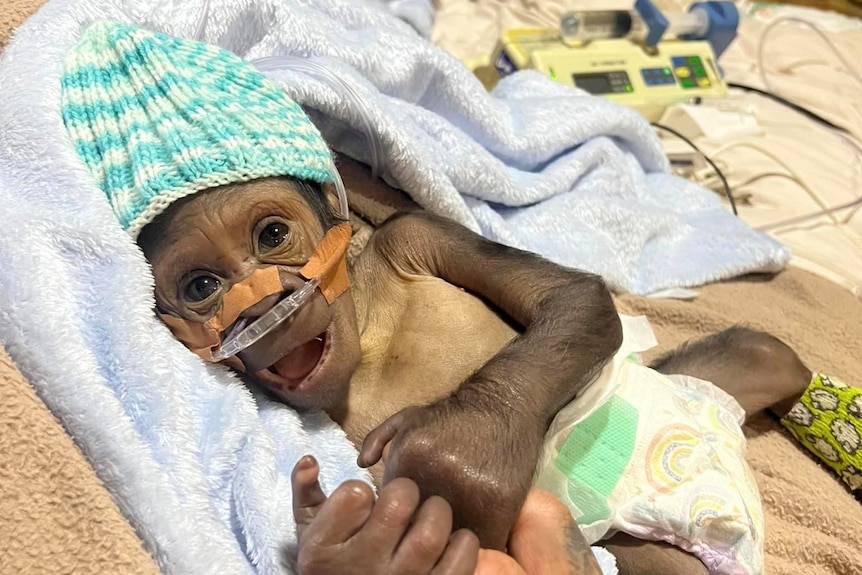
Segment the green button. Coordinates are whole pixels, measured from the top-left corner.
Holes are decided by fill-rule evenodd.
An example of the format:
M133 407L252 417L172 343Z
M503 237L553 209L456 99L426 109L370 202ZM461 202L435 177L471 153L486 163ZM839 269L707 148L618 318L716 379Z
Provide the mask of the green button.
M691 78L687 78L685 79L681 79L680 82L683 88L693 88L695 85L695 80Z
M689 57L689 62L693 65L699 65L702 63L701 62L700 58L696 56L691 56L693 57Z
M706 75L705 69L701 66L695 66L694 68L694 72L695 76L700 77L705 77Z
M630 92L629 93L633 92L633 86L629 84L629 85L626 86L626 92Z
M663 71L664 75L670 75L671 73L671 72L670 68L664 68Z

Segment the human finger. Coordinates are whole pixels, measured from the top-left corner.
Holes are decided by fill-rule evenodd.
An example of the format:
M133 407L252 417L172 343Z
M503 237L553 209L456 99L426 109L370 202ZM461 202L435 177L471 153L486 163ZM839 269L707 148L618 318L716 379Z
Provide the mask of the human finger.
M472 575L475 571L479 554L479 538L468 529L460 529L451 535L447 546L441 558L431 571L431 575Z
M527 575L527 573L517 562L514 558L501 551L486 549L479 549L477 565L473 575ZM542 575L542 573L538 572L534 575Z
M527 573L570 573L582 575L600 572L590 547L568 510L555 496L534 487L529 493L523 508L512 529L509 541L509 553Z
M406 574L414 572L427 573L436 563L447 546L452 527L452 512L450 504L438 496L432 496L422 503L414 518L412 523L395 551L394 564L400 567L399 571Z

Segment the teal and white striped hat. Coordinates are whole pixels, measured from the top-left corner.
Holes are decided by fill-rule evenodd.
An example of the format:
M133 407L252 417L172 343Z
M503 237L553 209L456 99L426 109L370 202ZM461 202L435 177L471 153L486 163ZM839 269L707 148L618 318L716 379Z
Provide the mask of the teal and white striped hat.
M286 176L323 183L334 181L334 162L325 141L301 108L249 64L229 52L213 46L148 31L138 26L99 21L91 26L67 56L62 81L62 117L76 150L97 180L122 224L133 238L175 200L208 188L270 176Z

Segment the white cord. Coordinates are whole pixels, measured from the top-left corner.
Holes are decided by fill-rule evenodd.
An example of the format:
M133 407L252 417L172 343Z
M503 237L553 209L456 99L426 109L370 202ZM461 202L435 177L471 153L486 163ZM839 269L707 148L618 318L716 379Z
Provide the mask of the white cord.
M733 185L736 189L741 188L766 177L779 177L790 180L802 188L820 207L821 211L794 217L760 226L756 229L764 232L805 222L818 217L828 217L844 235L853 242L862 247L862 239L855 231L847 229L844 225L855 212L854 210L843 220L837 218L834 214L839 211L857 209L862 205L862 196L843 204L832 206L828 206L822 198L784 161L767 149L755 143L746 141L738 141L727 144L709 152L711 157L714 158L734 148L743 147L752 149L770 158L788 172L787 174L779 172L767 172L756 175L743 182Z
M776 171L774 172L762 172L750 177L747 179L733 184L733 188L743 188L766 178L780 178L788 180L802 187L806 186L799 178L791 174Z
M854 69L824 32L811 22L805 19L789 16L784 16L769 23L764 29L761 35L757 51L757 59L758 69L762 83L768 91L774 91L770 85L768 79L764 65L764 50L769 33L778 26L790 22L803 25L813 31L830 47L844 67L847 73L862 86L862 76Z
M210 7L210 0L204 0L203 4L196 23L193 39L203 42L206 41L204 36L207 23L208 23Z
M851 185L849 186L851 190L857 189L857 183L862 172L862 145L854 138L850 134L838 129L831 128L827 126L821 126L826 130L842 139L844 144L849 146L854 153L855 160ZM786 122L771 122L760 120L761 125L766 127L771 126L780 126L785 129L795 127L807 130L806 126L795 126ZM845 223L854 215L855 211L848 212L843 223Z
M806 214L767 224L755 228L762 232L767 232L778 229L805 223L818 217L831 216L834 212L858 208L862 202L862 197L849 202L831 207L827 210ZM841 225L837 225L836 228L855 244L862 248L862 236L860 236L853 230Z
M814 190L809 187L795 171L790 166L774 153L763 147L757 144L743 140L729 143L714 150L710 151L710 156L714 158L719 156L732 149L742 147L754 150L769 158L784 169L808 194L822 210L828 210L829 208L827 204ZM835 224L839 223L833 216L832 219Z
M808 186L804 184L802 179L791 167L775 154L762 146L756 143L748 141L737 141L722 146L710 152L711 157L719 155L735 147L744 147L755 150L771 159L785 169L793 178L798 183L807 190L809 194L823 209L827 209L823 200L812 190ZM838 131L830 130L830 132L839 136L852 146L855 152L857 152L854 156L856 160L853 172L853 179L849 189L856 189L856 184L859 173L862 172L862 147L853 139Z

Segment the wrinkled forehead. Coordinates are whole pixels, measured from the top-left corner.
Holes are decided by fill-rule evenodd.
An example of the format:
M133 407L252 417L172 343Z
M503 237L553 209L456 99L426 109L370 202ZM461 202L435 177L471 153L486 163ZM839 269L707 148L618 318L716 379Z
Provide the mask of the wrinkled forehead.
M243 233L251 220L275 213L296 220L310 223L319 219L302 195L294 181L284 178L266 178L212 188L183 198L173 203L150 224L144 227L137 241L149 259L159 256L163 250L184 245L193 236L199 236L215 238Z

